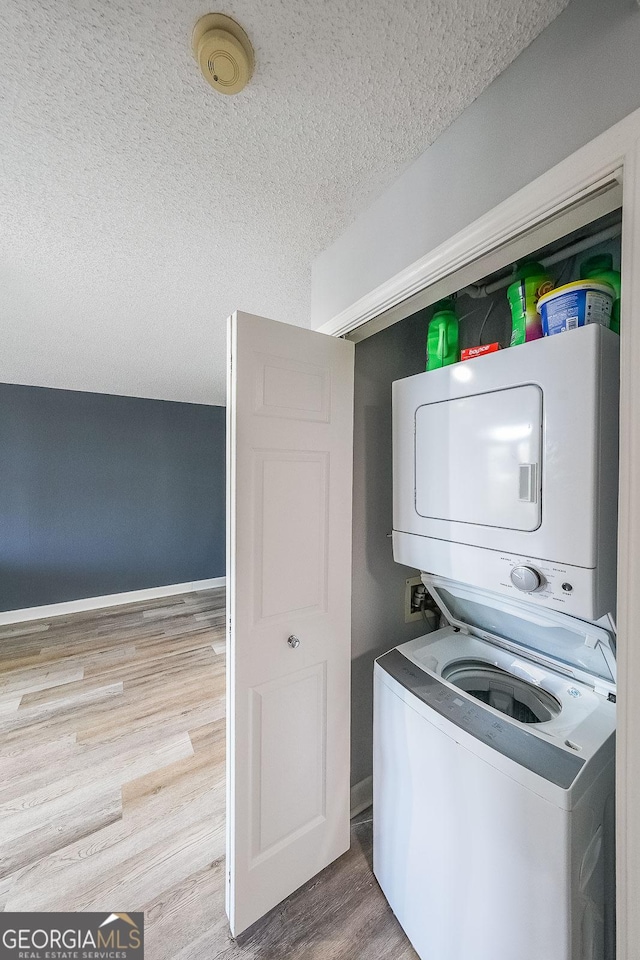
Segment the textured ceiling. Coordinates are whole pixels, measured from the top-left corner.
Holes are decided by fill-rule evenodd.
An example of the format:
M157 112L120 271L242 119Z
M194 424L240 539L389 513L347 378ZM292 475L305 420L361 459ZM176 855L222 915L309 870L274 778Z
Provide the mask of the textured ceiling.
M0 381L211 403L224 403L225 318L235 307L303 325L309 324L310 264L379 190L443 131L566 5L567 0L234 0L221 7L246 27L256 50L256 70L250 85L237 98L218 95L201 78L189 46L194 21L217 6L189 0L16 0L4 5L0 38Z

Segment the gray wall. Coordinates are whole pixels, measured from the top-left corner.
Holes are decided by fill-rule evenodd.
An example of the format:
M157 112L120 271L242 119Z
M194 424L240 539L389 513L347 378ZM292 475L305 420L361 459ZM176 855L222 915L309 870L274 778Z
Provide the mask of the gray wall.
M225 409L218 407L23 386L0 384L0 607L1 611L221 576L225 574Z
M635 0L573 0L566 9L464 113L461 117L388 188L314 264L312 286L312 327L319 325L441 243L640 106L640 8Z
M357 783L372 774L372 677L375 658L399 643L427 632L423 622L404 623L405 580L417 572L393 562L391 541L388 537L392 526L391 384L393 380L421 372L425 365L426 315L422 312L356 345L354 415L353 579L352 588L352 757L351 783Z

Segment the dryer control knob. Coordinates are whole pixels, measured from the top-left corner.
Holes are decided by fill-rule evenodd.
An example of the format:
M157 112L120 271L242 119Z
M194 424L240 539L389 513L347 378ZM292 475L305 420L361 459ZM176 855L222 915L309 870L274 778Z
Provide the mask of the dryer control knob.
M511 582L518 590L529 593L533 592L540 588L543 582L543 577L535 568L523 565L519 565L512 568L510 575Z

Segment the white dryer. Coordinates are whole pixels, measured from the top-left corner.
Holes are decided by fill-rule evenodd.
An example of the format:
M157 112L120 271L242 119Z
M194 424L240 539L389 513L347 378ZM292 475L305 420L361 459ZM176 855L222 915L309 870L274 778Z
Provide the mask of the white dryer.
M534 605L590 620L615 612L618 445L619 336L597 323L398 381L393 384L393 548L396 561L424 571L482 587L505 596L523 594Z
M441 578L423 577L450 625L392 650L376 661L374 685L374 872L392 908L422 960L612 960L614 953L614 840L615 640L604 627Z

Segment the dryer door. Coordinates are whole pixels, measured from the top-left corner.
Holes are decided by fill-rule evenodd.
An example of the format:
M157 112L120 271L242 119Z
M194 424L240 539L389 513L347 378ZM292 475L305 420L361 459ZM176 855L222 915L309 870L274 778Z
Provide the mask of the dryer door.
M421 517L522 531L535 531L541 524L541 473L542 391L538 385L526 384L518 387L426 404L418 407L415 414L415 509Z

